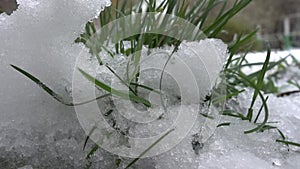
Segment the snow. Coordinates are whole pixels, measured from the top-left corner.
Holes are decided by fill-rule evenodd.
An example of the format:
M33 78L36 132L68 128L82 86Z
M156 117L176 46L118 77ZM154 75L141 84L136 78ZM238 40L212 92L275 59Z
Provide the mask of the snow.
M293 49L281 51L276 50L272 50L271 53L270 62L275 62L280 60L284 58L286 58L286 62L288 63L292 63L293 59L293 58L289 56L292 56L299 61L300 59L300 49L296 48L293 48ZM265 61L267 54L267 52L255 52L251 53L248 53L245 58L249 63L262 63ZM251 68L247 67L243 70L249 73L254 72L260 70L261 66L252 66Z
M8 65L13 64L21 67L31 72L47 84L52 85L53 89L57 91L65 91L65 84L61 84L63 81L70 84L76 57L84 47L73 43L75 38L84 30L84 26L86 22L96 16L104 6L111 3L107 0L72 1L62 0L51 1L45 0L19 0L19 8L10 17L3 13L0 16L0 35L1 39L0 44L0 77L1 81L0 92L0 168L16 168L20 167L47 168L54 168L60 166L65 166L62 168L82 168L85 164L85 159L86 152L82 151L83 142L85 137L84 132L81 128L78 122L73 108L66 107L56 102L32 83L19 74Z
M110 99L99 100L94 109L95 104L89 104L74 108L65 106L58 103L39 89L34 84L12 69L8 64L14 64L27 70L68 98L71 90L69 86L73 85L72 92L75 101L86 100L95 95L94 87L76 71L72 74L75 65L94 75L118 89L125 87L103 66L96 66L96 61L91 59L87 50L82 45L74 44L74 40L84 29L84 24L98 14L105 6L111 3L107 0L77 0L73 1L61 0L54 1L40 0L19 0L20 7L10 16L0 15L0 65L1 77L0 92L0 168L17 168L21 169L42 168L83 168L87 162L85 158L92 145L89 140L86 150L82 150L86 134L98 122L99 112L99 106L104 114L106 110L113 109L114 113L107 115L106 119L108 124L115 123L118 130L127 133L131 138L123 137L117 132L107 133L103 141L103 149L99 149L91 158L93 168L123 168L132 160L126 157L135 157L163 134L170 129L175 129L160 143L147 153L144 159L137 161L136 168L159 169L222 169L235 168L292 169L300 167L299 161L300 157L299 148L285 146L274 141L280 137L274 130L261 133L243 134L245 130L251 129L255 126L247 121L243 121L227 117L221 117L215 114L217 110L213 108L208 110L205 103L199 105L199 101L203 99L213 86L220 83L219 75L227 54L226 45L219 40L208 39L197 42L184 42L180 48L175 54L166 68L162 89L167 95L167 112L162 107L158 94L140 91L154 103L154 107L146 111L141 107L114 97L112 106ZM271 114L270 121L279 121L275 124L287 135L287 140L300 141L299 129L300 124L299 99L300 95L295 94L281 99L271 94L268 103ZM145 57L146 53L142 53L142 59L140 81L158 90L158 78L161 70L172 48L166 47L162 49L153 49L152 55ZM235 100L227 105L245 114L251 102L253 91L248 89ZM124 77L124 70L127 63L126 58L121 55L112 59L107 56L104 61ZM249 61L254 62L249 58L255 58L255 62L264 60L266 53L248 55ZM210 111L211 115L216 115L215 121L199 115L199 111L203 112ZM299 68L293 67L293 71L287 72L286 76L298 77ZM271 53L275 60L287 56L285 52ZM224 126L216 129L216 125L224 122L230 122L231 126ZM300 57L300 50L292 50L293 56ZM257 111L261 106L258 102L253 109ZM98 141L99 137L95 134L91 139ZM97 126L101 129L107 129L103 126ZM145 138L151 138L144 143ZM98 91L97 95L104 93ZM177 96L182 96L180 101ZM121 160L120 165L116 162ZM117 155L127 155L122 157Z
M116 97L110 100L102 101L92 104L75 107L77 115L81 124L86 131L90 131L94 128L93 124L97 124L97 128L94 133L100 132L100 139L98 135L90 137L96 142L101 142L104 149L122 156L126 156L134 158L138 157L141 153L167 131L173 128L176 128L163 143L159 144L145 155L145 157L156 155L168 150L180 142L184 137L196 121L199 108L199 104L211 90L219 81L219 73L222 69L227 52L227 46L219 40L213 39L206 39L199 42L183 42L176 53L175 52L165 70L165 74L162 81L162 90L165 96L164 100L167 100L167 112L162 108L159 94L145 90L138 91L146 98L149 98L153 104L153 108L148 111L144 111L138 108L128 100L120 99ZM117 90L122 91L126 90L126 86L121 83L116 76L107 69L105 65L110 65L122 79L126 79L126 75L127 65L130 65L129 72L134 72L134 67L131 62L125 59L123 55L117 55L112 58L104 52L99 53L105 64L101 66L97 65L97 60L83 55L78 58L76 67L80 68L97 77ZM141 59L139 82L154 89L159 90L159 83L162 70L169 57L173 50L173 47L163 47L165 48L151 50L150 56L147 53L148 49L144 48ZM82 77L81 72L74 72L73 81L73 97L76 102L81 102L90 98L94 98L95 92L94 86ZM109 125L99 115L99 111L104 113L112 109L115 112L108 119L113 121L110 126L116 121L117 127L123 132L128 132L131 138L118 148L118 142L124 141L124 136L112 131ZM108 135L104 133L113 133L111 138L103 139L102 135ZM164 118L160 119L161 115Z

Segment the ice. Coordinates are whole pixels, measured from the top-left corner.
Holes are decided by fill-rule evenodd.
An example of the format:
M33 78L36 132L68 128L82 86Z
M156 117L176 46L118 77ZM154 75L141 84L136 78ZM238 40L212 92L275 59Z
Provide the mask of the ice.
M179 86L167 86L164 88L173 89L173 91L168 91L174 95L181 96L182 101L186 103L198 103L199 98L204 98L211 90L217 84L220 77L220 71L222 70L225 59L227 55L227 47L221 40L213 39L206 39L199 42L184 42L180 45L179 50L175 52L165 70L166 73L165 78L162 83L168 83L165 85L173 85L175 84ZM141 63L141 69L155 69L161 70L166 62L167 56L164 52L171 53L173 48L164 48L162 49L157 49L151 52L150 59L144 57L145 61ZM156 76L149 78L147 72L145 78L142 70L141 77L141 81L144 81L145 84L155 89L159 88L158 84L159 82L160 76L159 72ZM199 92L199 97L198 99L195 97L197 92ZM169 74L170 77L167 76Z
M20 7L10 16L0 14L0 33L1 37L0 46L1 81L0 88L0 168L17 168L21 169L42 168L83 168L87 165L86 155L94 144L89 140L86 149L82 150L88 127L83 130L79 123L74 109L60 104L46 94L30 81L12 69L8 64L14 64L28 70L59 93L68 98L73 91L70 87L76 56L83 56L84 62L80 62L83 69L92 73L100 79L108 83L113 82L113 87L122 88L122 84L104 66L99 67L82 45L75 44L74 40L84 29L84 24L97 15L105 6L111 3L107 0L77 0L73 1L61 0L54 1L40 0L19 0ZM152 151L148 155L160 149L165 152L138 161L135 167L149 169L187 169L267 168L279 168L290 169L299 168L299 162L300 156L298 148L285 146L274 141L279 138L278 132L270 131L245 135L243 132L256 126L247 121L243 121L232 118L224 118L211 121L198 114L207 108L203 102L204 97L209 93L213 86L219 84L219 78L227 53L227 47L220 40L212 39L207 39L199 42L183 42L179 49L175 54L166 68L162 89L167 95L168 112L163 109L159 97L154 93L141 92L155 104L153 108L149 110L151 114L145 114L138 116L132 111L143 110L143 107L134 106L114 97L113 103L108 99L99 101L97 105L107 112L110 108L115 112L107 115L106 119L109 124L114 124L115 129L130 136L144 138L157 135L165 131L177 120L176 115L182 110L185 114L179 118L188 125L188 115L196 115L190 129L185 127L183 123L176 129L189 131L185 137L171 133L169 141L179 141L171 150L161 146ZM286 134L288 140L300 142L300 135L298 129L300 125L299 106L299 94L282 98L271 95L268 101L271 114L270 121L279 121L276 125ZM142 60L140 82L158 89L160 71L172 49L170 46L159 49L154 49L150 56L144 51ZM99 149L91 158L92 168L124 168L132 159L115 155L103 149ZM104 138L107 143L118 151L134 147L136 143L123 137ZM230 106L237 109L242 113L246 112L252 98L252 90L248 89ZM126 57L120 55L113 59L108 56L102 60L123 76L124 68L127 63ZM78 94L83 96L79 100L86 99L86 86L87 81L81 76ZM81 124L87 123L92 126L93 114L86 113L82 115L87 121L81 120ZM230 122L231 126L223 126L216 130L216 123ZM143 151L148 146L140 146L138 151ZM254 108L257 112L261 103L257 103ZM141 120L145 123L134 123ZM147 57L155 57L147 61ZM154 71L150 66L159 70ZM199 105L203 106L199 111ZM297 68L294 77L297 75Z
M186 168L211 169L248 168L275 169L280 168L289 169L298 168L299 166L298 160L300 156L299 152L295 151L288 151L288 149L282 145L275 142L275 139L279 139L277 132L271 132L257 133L246 135L243 132L254 127L255 126L246 121L240 121L236 119L224 118L222 122L231 122L233 125L217 129L213 136L208 141L203 143L203 148L200 149L199 155L196 155L191 146L192 137L188 137L173 149L159 156L155 157L155 168L158 169L170 168L182 169ZM189 135L193 133L192 131Z
M32 169L34 168L30 165L28 165L24 166L17 169Z
M188 42L184 41L180 46L178 51L173 54L164 71L164 75L162 81L162 90L171 95L181 97L182 102L191 103L199 103L200 99L203 99L211 90L215 86L219 83L220 77L220 72L222 69L226 58L228 54L227 51L227 46L221 40L215 39L206 39L198 42ZM126 72L128 62L129 64L129 74L132 79L133 73L135 69L132 62L127 59L122 55L116 55L113 60L105 51L100 53L101 58L105 65L101 66L98 66L96 60L91 60L89 56L81 55L77 61L77 67L78 67L99 78L109 84L113 87L120 90L125 90L124 85L106 68L106 64L110 66L123 79L127 79ZM140 66L139 82L144 85L151 87L151 88L159 90L160 79L163 68L174 48L175 47L167 47L152 49L149 55L146 46L142 51L142 56ZM75 81L82 75L75 73ZM84 79L78 79L78 81L82 81Z
M183 42L171 58L164 71L165 74L162 80L162 91L164 92L167 110L163 109L159 94L152 93L147 90L139 90L139 94L152 101L153 107L146 112L144 107L140 107L127 100L120 99L117 97L99 101L97 105L93 104L80 106L75 107L77 115L81 124L86 131L91 131L94 123L97 127L95 134L92 138L95 142L101 142L104 149L114 152L122 156L137 157L148 147L159 138L160 134L168 130L173 127L176 129L165 142L180 142L184 137L186 131L189 131L195 121L200 105L215 85L219 84L220 72L222 69L227 52L227 46L219 40L215 39L207 39L197 42ZM126 86L112 73L107 69L106 65L113 67L115 73L123 79L126 79L126 71L134 72L134 67L130 60L125 60L123 55L115 55L113 59L103 52L99 54L105 58L101 58L105 65L99 66L96 59L92 60L87 56L83 55L78 58L76 66L94 76L119 91L126 91ZM172 47L165 47L163 48L150 50L150 54L148 54L148 49L144 48L142 52L141 62L139 66L140 70L139 83L150 87L159 91L160 76L165 64L174 48ZM95 95L94 85L83 78L80 72L75 72L73 79L73 97L76 103L91 98ZM151 150L146 156L152 156L168 150L162 143ZM111 130L111 128L106 130L108 124L121 133L126 133L131 137L138 139L126 139L120 134ZM99 110L103 115L111 109L113 113L105 117L106 121L99 117ZM143 137L152 141L143 141ZM106 138L107 132L111 136ZM132 77L131 72L128 77Z
M244 134L244 131L257 127L247 121L238 120L234 118L223 117L218 123L231 122L230 126L218 128L211 138L203 142L199 151L199 155L196 155L191 145L193 141L192 137L199 129L196 124L194 128L181 143L171 150L154 158L156 169L173 168L190 168L207 169L249 168L274 169L281 168L288 169L299 168L299 162L300 157L299 148L294 146L287 147L274 141L281 138L275 129L261 133ZM288 140L296 142L300 141L298 129L300 125L299 111L300 103L299 93L285 97L278 97L274 94L264 95L269 96L268 105L270 114L269 121L278 123L271 124L277 127L285 134ZM252 97L254 92L252 89L246 88L244 92L238 96L235 102L228 102L229 106L237 111L246 115L248 109L251 104ZM296 81L300 69L296 67L291 67L292 71L285 72L282 76L287 77L296 76ZM258 112L263 102L257 101L254 107L254 112Z
M0 72L1 70L0 100L0 168L48 168L83 168L85 164L85 159L86 152L82 151L83 141L85 137L84 132L77 121L73 108L64 106L54 100L42 91L34 84L11 68L8 64L13 64L22 67L30 72L57 91L62 91L66 88L63 83L70 83L76 58L79 53L83 51L83 46L74 43L75 38L80 35L84 29L85 23L99 14L103 7L110 4L110 0L94 0L82 1L78 0L74 1L60 0L53 1L43 0L18 0L19 5L18 9L9 16L4 13L0 15L0 35L1 39L0 46Z
M270 114L269 121L278 123L273 124L286 133L288 139L294 140L299 142L300 138L298 129L300 125L300 113L299 109L300 105L300 94L293 94L288 96L282 97L277 97L277 96L273 94L269 94L264 97L268 96L269 98L267 102L268 103L268 107ZM253 95L254 91L249 89L247 89L245 93L240 94L237 99L238 103L239 104L234 106L234 107L239 109L239 112L244 112L244 114L246 114L250 104L251 104L251 99ZM254 112L258 112L262 104L261 100L259 98L256 103L254 105ZM260 119L261 121L262 119L263 115Z

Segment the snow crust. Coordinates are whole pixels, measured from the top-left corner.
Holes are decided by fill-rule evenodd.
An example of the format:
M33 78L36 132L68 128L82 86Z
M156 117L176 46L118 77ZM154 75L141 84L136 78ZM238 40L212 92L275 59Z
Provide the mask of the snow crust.
M110 0L89 0L85 1L51 0L18 0L19 8L12 15L8 16L4 13L0 15L0 77L1 81L0 90L0 168L16 168L20 167L33 168L83 168L85 164L85 159L86 152L81 151L85 135L78 122L73 108L63 106L55 101L29 81L10 67L9 64L13 64L19 66L32 73L46 83L52 85L52 88L66 96L68 95L68 89L64 86L70 86L74 66L77 55L81 52L83 47L74 43L75 38L83 32L85 23L89 20L98 15L105 6L110 4Z
M68 97L75 60L79 54L89 57L87 50L82 46L73 43L74 39L82 32L86 22L96 16L105 6L111 3L107 0L77 0L73 1L61 0L54 1L40 0L19 0L19 9L10 16L0 15L0 64L1 78L0 91L0 168L17 168L21 169L42 168L83 168L87 162L85 158L92 145L90 141L85 151L81 150L85 139L85 134L78 121L74 109L60 104L55 101L22 76L10 68L8 64L15 64L31 72L47 84L52 84L54 89ZM230 118L222 118L218 123L231 122L231 125L218 128L214 134L206 139L201 131L205 117L198 115L192 128L177 146L162 154L137 161L136 168L157 169L203 169L260 168L264 169L273 168L292 169L300 167L299 161L300 157L299 149L294 147L289 148L274 142L279 136L274 132L257 133L246 135L242 132L255 127L248 122ZM217 63L203 56L202 65L197 64L193 58L195 53L200 54L214 55L215 51L211 51L208 47L212 45L222 57L226 56L226 46L218 40L207 40L199 42L185 43L178 53L177 59L185 60L192 73L197 74L206 66L205 72L195 79L195 83L200 86L200 99L218 82L219 72L222 68L224 58L220 57ZM278 98L271 95L269 101L270 112L272 112L271 121L280 121L276 125L286 134L290 140L300 141L299 127L300 125L299 94L284 98ZM174 121L172 113L176 112L178 104L177 100L172 100L169 105L171 111L160 121L156 121L146 126L141 124L135 125L124 121L124 117L120 116L114 117L120 129L125 129L130 126L129 134L141 137L158 134ZM93 168L122 168L132 160L127 158L114 155L100 148L91 158ZM230 106L245 114L251 100L253 91L249 90L239 96ZM186 112L198 112L199 106L192 107L195 103L192 92L187 90L190 86L183 83L182 89L187 92L187 99L184 106ZM147 72L141 75L141 81L157 89L157 75ZM174 80L166 75L165 88L175 95L179 95L178 86L173 85ZM172 49L156 49L157 62L160 66L167 57L161 53ZM122 69L121 63L126 63L126 59L120 56L117 60L109 61L114 69ZM101 74L104 81L110 81L113 75L99 66L96 71ZM169 63L176 65L166 70L179 75L183 70L178 67L176 58ZM160 115L163 110L159 108L159 102L156 102L158 106L152 110ZM97 63L92 61L85 68L94 70L91 65ZM188 81L189 77L183 77L179 82ZM102 102L99 106L109 107ZM121 103L122 109L128 109ZM198 146L196 151L192 143ZM259 109L260 105L256 105L255 110ZM157 63L144 62L149 65ZM182 56L192 56L192 58L186 58ZM151 98L155 103L156 97ZM208 80L202 83L203 78Z

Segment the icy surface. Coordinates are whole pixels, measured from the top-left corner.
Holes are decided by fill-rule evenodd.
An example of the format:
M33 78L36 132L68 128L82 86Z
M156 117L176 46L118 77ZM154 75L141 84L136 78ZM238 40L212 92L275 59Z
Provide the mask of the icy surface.
M8 64L15 64L31 72L44 82L53 85L53 89L67 96L70 90L66 87L70 84L76 57L80 54L89 57L87 50L73 42L83 29L86 22L96 16L103 7L109 4L108 0L69 1L65 0L50 1L44 0L19 0L19 9L10 16L0 15L0 65L1 77L0 92L0 168L17 168L21 169L42 168L82 168L88 163L85 158L92 145L90 141L85 151L81 150L86 136L80 125L73 109L62 105L52 99L31 82L10 68ZM229 118L223 118L217 123L230 122L231 125L218 128L215 133L208 138L203 138L203 123L206 119L198 115L195 124L184 139L174 148L164 153L154 157L142 159L136 163L136 168L155 169L204 169L259 168L266 169L270 168L294 169L300 167L299 161L300 157L299 149L294 147L289 148L275 142L279 137L278 133L272 131L247 135L242 132L255 126L246 121ZM197 74L205 68L205 73L195 77L195 84L199 85L202 90L198 91L201 98L210 90L217 80L224 61L223 57L215 63L207 57L203 57L201 62L193 60L195 53L213 56L215 51L206 49L212 45L222 56L226 56L226 47L222 42L215 40L206 40L199 42L185 43L171 62L170 67L166 69L172 74L180 74L184 71L177 60L184 60L190 69L191 75ZM295 95L281 98L271 95L268 102L271 114L270 121L279 121L276 125L287 135L287 139L293 141L300 141L299 127L300 125L299 106L300 95ZM113 117L108 116L107 120L114 119L109 123L118 123L117 128L122 131L126 131L129 136L148 137L160 133L174 121L174 114L176 114L179 101L170 96L169 110L161 120L150 123L146 125L138 124L133 125L120 115ZM122 168L132 160L116 156L100 148L91 159L94 168ZM193 104L199 101L192 98L194 90L188 91L192 83L183 84L191 78L178 76L177 82L181 82L183 91L186 91L186 99L184 103L184 111L189 113L198 111L198 107ZM232 103L232 107L237 108L242 113L246 113L251 100L253 91L247 90ZM164 86L168 93L178 96L181 92L177 90L179 86L174 85L175 80L166 74ZM157 74L150 77L151 71L141 73L141 81L154 88L158 87ZM98 71L97 72L104 81L111 81L112 74L100 67L94 69L92 65L96 63L92 61L85 68ZM170 52L172 49L165 48L154 51L157 62L152 65L161 67L167 57L161 52ZM162 110L155 94L149 93L149 99L157 104L152 110L151 118L161 115ZM121 56L112 61L108 61L114 69L122 70L123 66L115 66L121 64L126 64L126 59ZM106 140L110 141L121 141L123 145L127 146L131 143L122 137L117 140ZM109 100L106 100L98 105L108 109ZM129 109L120 103L118 108ZM259 103L253 108L257 111L260 107ZM121 83L114 83L115 87L120 87ZM143 62L151 66L151 62ZM115 103L119 103L116 98ZM184 50L188 48L193 50Z
M223 117L219 123L230 122L230 126L219 127L210 139L203 143L203 147L197 156L190 145L193 140L190 136L184 140L175 148L164 154L155 158L156 164L156 168L180 168L217 169L227 169L231 168L238 169L242 168L257 169L279 169L277 168L288 169L299 168L300 150L296 147L287 147L274 141L277 139L281 139L278 133L274 130L267 131L263 133L254 133L246 135L245 136L244 131L254 128L256 126L246 121L238 120L235 118ZM270 95L269 104L269 110L271 114L270 121L276 121L280 122L273 125L277 126L286 135L288 140L299 142L299 130L300 122L299 113L300 95L283 98L277 98L276 96ZM252 90L248 90L239 96L237 100L238 103L230 103L234 106L238 107L240 112L246 113L249 107L253 92ZM255 105L254 112L259 110L260 105ZM192 130L189 135L196 134L195 130Z
M166 67L163 68L174 48L172 47L166 47L159 49L152 49L149 54L146 48L142 51L140 68L139 83L143 84L159 91L161 71L164 69L164 73L161 87L164 94L164 101L166 102L167 112L161 105L160 95L156 93L145 90L139 90L139 94L145 98L150 100L152 104L152 108L147 111L142 111L143 107L138 108L129 101L125 101L116 97L109 99L99 101L100 108L92 103L88 106L85 105L76 107L76 112L83 127L87 131L91 131L94 123L98 127L94 133L100 133L100 136L95 134L92 138L96 142L101 142L103 147L107 150L123 156L137 157L148 147L159 138L160 134L173 128L177 128L165 142L173 146L158 145L146 155L151 156L167 151L181 141L193 125L197 117L200 105L212 89L218 82L227 52L227 47L222 41L214 39L206 39L198 42L183 42L177 51L173 54ZM115 89L121 91L126 91L126 86L105 66L109 66L123 79L133 77L131 72L134 72L134 65L122 55L116 55L112 58L103 51L100 55L105 65L101 66L97 65L97 60L83 55L77 59L77 66L102 81L110 85ZM73 80L73 97L76 103L89 98L93 98L95 91L94 86L89 82L85 80L79 72L75 72ZM104 114L112 109L112 113L105 117L109 123L107 123L119 132L126 133L135 139L127 139L110 129L105 130L106 127L105 123L99 115L99 111ZM104 140L102 135L108 135L104 133L112 133L110 138ZM129 68L129 75L125 74ZM144 137L151 141L145 141ZM124 143L119 145L120 142Z
M18 0L19 8L10 17L3 13L0 16L0 73L1 84L0 87L0 168L82 168L85 164L85 159L86 152L82 151L84 137L84 133L77 121L73 108L66 107L56 102L50 97L25 78L10 67L9 63L22 67L37 76L44 82L51 85L55 91L65 91L63 82L70 83L76 57L82 51L83 47L73 43L75 38L84 30L84 26L86 22L96 16L105 5L109 5L110 0L89 0L83 1L77 0L73 1L63 0Z

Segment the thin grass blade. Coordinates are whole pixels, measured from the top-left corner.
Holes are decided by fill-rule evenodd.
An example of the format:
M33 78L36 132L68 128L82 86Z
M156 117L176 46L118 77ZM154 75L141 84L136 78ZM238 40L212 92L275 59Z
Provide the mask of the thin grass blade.
M137 162L141 157L142 157L150 150L162 140L168 135L176 129L172 129L170 130L163 135L156 141L151 145L143 152L136 158L125 167L125 169L127 169Z
M80 69L78 69L83 76L88 80L97 86L110 93L113 95L115 95L122 98L123 99L127 99L134 101L138 103L141 103L148 107L151 107L151 103L147 100L143 98L137 96L130 93L123 92L112 88L104 83L96 79L84 71Z

